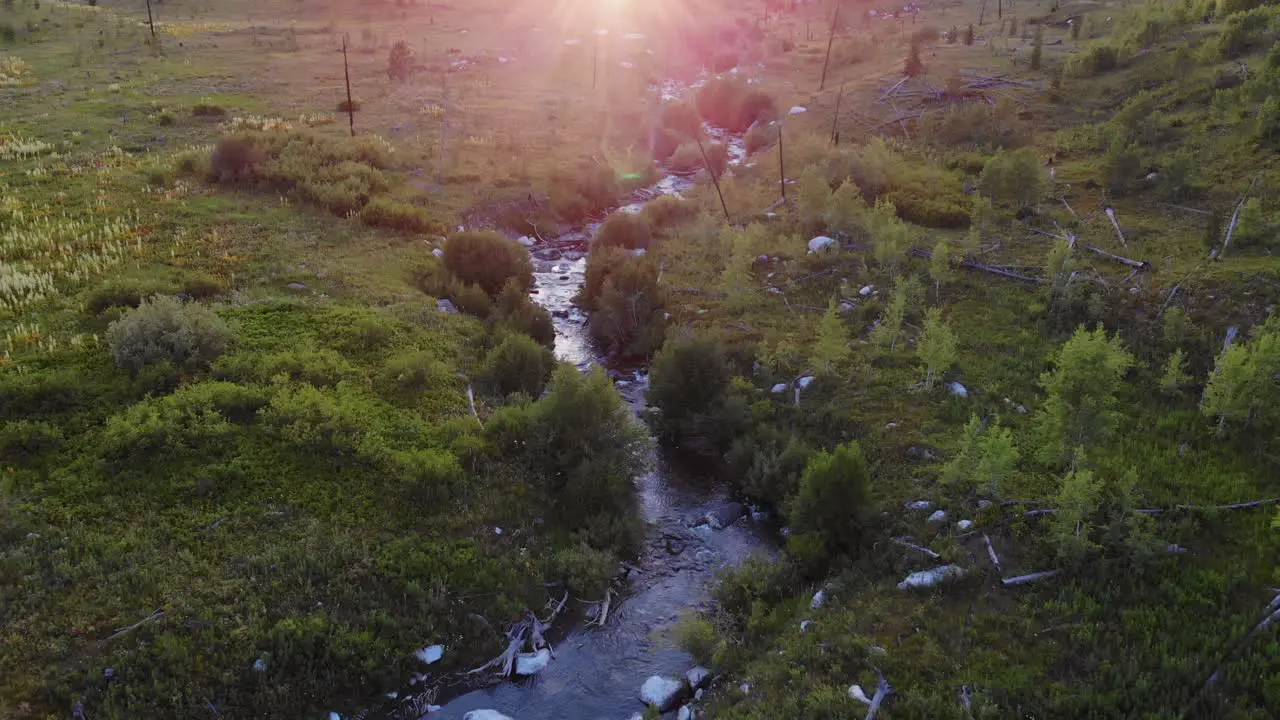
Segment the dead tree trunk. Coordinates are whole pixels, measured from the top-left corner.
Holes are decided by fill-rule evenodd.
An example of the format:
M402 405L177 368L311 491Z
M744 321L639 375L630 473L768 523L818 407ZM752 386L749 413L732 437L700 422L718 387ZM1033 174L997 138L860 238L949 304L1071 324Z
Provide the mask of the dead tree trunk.
M831 52L839 16L841 5L841 1L837 0L830 29L828 42L818 91L822 91L825 85L825 81L827 74Z
M342 50L344 65L344 76L346 91L346 108L348 113L350 134L353 138L355 136L354 123L354 107L352 97L347 50L347 38L344 34Z

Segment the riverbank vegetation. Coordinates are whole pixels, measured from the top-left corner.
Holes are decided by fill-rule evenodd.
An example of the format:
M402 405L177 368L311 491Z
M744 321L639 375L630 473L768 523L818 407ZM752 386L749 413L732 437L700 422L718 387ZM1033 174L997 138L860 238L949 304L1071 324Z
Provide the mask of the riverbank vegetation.
M1263 717L1280 702L1275 663L1276 509L1276 259L1277 8L1265 3L959 3L873 16L846 3L828 44L835 2L720 7L693 17L634 14L595 37L601 17L549 15L537 2L286 8L170 0L160 6L155 39L135 6L13 0L0 8L0 568L0 708L13 717L289 717L365 707L424 668L414 650L445 644L437 675L477 666L503 649L502 628L563 590L593 601L645 536L632 490L645 442L605 375L555 365L552 317L532 299L529 250L590 221L604 224L588 246L581 305L603 357L652 359L647 419L658 440L773 516L785 551L778 562L752 561L720 579L713 609L675 635L723 678L704 708L713 718L864 717L851 685L893 684L879 717L1134 716ZM617 208L668 170L696 178L692 190L628 214ZM703 64L727 74L659 104L660 80L692 80ZM741 136L748 158L735 163L724 130ZM343 37L355 101L345 104Z

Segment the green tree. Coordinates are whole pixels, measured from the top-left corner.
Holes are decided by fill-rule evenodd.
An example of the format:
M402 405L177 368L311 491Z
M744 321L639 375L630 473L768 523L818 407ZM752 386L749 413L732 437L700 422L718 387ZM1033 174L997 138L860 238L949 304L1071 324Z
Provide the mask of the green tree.
M926 370L925 390L932 389L935 377L949 367L955 361L957 340L954 334L943 319L940 307L927 310L923 330L917 344L917 353Z
M392 80L403 81L413 72L414 52L405 41L401 40L393 44L389 52L388 69L388 75Z
M521 289L527 290L533 286L532 264L528 251L517 243L491 231L470 231L456 234L450 237L444 246L444 265L450 272L465 283L472 283L480 286L492 297L500 293L509 279L515 279Z
M851 235L862 227L868 210L866 203L858 186L851 181L846 180L830 196L825 217L827 226L831 231L841 233L847 236Z
M1077 562L1096 546L1090 538L1092 520L1099 510L1102 502L1103 487L1092 471L1081 468L1071 470L1063 479L1055 499L1056 512L1051 516L1050 535L1060 558ZM1077 455L1082 458L1083 451L1078 451Z
M954 274L952 263L952 249L946 240L940 240L933 249L929 265L929 273L935 284L935 301L940 300L940 289L941 285L951 280Z
M1218 358L1216 366L1205 387L1201 408L1204 413L1218 418L1218 435L1224 435L1228 421L1239 421L1247 418L1252 407L1252 400L1249 395L1256 377L1256 366L1252 363L1248 348L1242 343L1236 343L1227 348Z
M887 308L883 311L876 326L873 330L870 337L873 342L882 347L887 346L891 351L896 349L896 343L899 338L905 316L907 304L907 289L904 283L896 283Z
M1037 422L1041 443L1041 459L1048 464L1056 464L1068 458L1070 453L1081 447L1087 448L1110 437L1118 418L1116 394L1122 386L1124 376L1134 360L1118 337L1110 337L1100 325L1093 332L1080 327L1055 355L1053 371L1042 375L1041 381L1047 392L1046 401L1038 414Z
M814 347L811 362L816 372L825 375L835 374L848 360L851 354L848 344L848 334L844 322L839 315L836 301L833 297L829 302L827 310L820 323L817 342Z
M810 165L803 170L798 180L795 194L796 204L800 219L804 224L812 229L822 228L832 196L832 191L826 179L817 165Z
M972 415L963 432L960 450L953 459L944 466L941 476L942 482L967 488L975 487L998 498L1001 489L1002 481L1013 472L1020 457L1011 429L1000 426L997 421L984 430L977 415Z
M1072 266L1071 255L1071 243L1066 240L1056 240L1049 249L1046 260L1045 274L1049 279L1048 291L1050 295L1051 305L1056 305L1057 300L1063 295L1069 283Z
M1034 151L1028 148L1003 152L991 158L985 165L979 179L979 187L982 195L994 201L1004 203L1016 209L1021 209L1035 204L1043 194L1046 182L1045 174L1038 161Z
M534 398L540 396L545 385L555 367L555 359L552 353L525 335L510 334L486 356L480 374L486 385L496 393L503 396L519 392Z
M799 490L790 505L788 515L792 525L799 534L818 537L829 554L846 553L854 550L864 536L866 524L873 515L870 472L860 447L855 441L837 447L833 452L821 452L810 458L801 477Z
M752 269L756 256L755 251L755 238L761 231L759 225L754 225L743 230L729 230L725 235L730 247L729 257L721 275L720 288L727 296L725 304L728 309L745 310L752 306L758 298Z
M871 218L871 232L873 237L875 258L878 264L895 274L910 244L911 234L910 228L898 217L896 209L892 202L882 199L877 199Z
M1179 347L1170 355L1165 364L1161 375L1160 386L1163 393L1170 395L1178 395L1184 386L1189 382L1190 378L1186 369L1187 364L1185 355Z

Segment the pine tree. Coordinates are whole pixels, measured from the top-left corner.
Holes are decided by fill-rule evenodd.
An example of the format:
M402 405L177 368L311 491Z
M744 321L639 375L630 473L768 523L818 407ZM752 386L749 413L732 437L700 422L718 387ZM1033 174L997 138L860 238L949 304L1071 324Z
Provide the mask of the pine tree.
M932 389L935 377L951 365L955 360L957 340L954 334L943 320L940 308L931 308L927 311L923 330L917 344L917 353L926 370L925 390Z
M1041 442L1041 460L1049 464L1059 463L1077 448L1091 446L1108 438L1114 428L1118 415L1116 394L1123 385L1123 377L1133 363L1133 356L1126 350L1118 337L1111 337L1099 326L1090 332L1081 327L1057 352L1053 372L1042 375L1041 382L1049 393L1037 419Z
M839 315L836 301L833 297L829 302L827 310L819 326L818 339L814 347L811 362L815 372L824 375L834 375L849 359L851 352L848 346L848 333L844 322Z
M816 165L810 165L803 170L797 182L796 191L796 199L797 207L801 219L806 225L815 226L822 224L831 199L832 193L827 181Z
M1186 371L1186 358L1182 350L1178 347L1169 357L1164 367L1160 381L1160 387L1163 392L1169 395L1176 395L1180 393L1182 388L1190 379Z
M964 38L964 44L967 46L973 46L975 38L973 25L969 24L965 33Z
M863 226L868 210L866 203L858 186L847 179L835 192L830 194L826 212L826 224L831 231L850 235Z
M1218 434L1224 436L1228 420L1238 420L1247 418L1250 407L1248 392L1253 383L1255 369L1250 360L1248 348L1243 344L1237 343L1229 347L1218 359L1216 368L1205 387L1201 406L1204 414L1218 416Z
M997 421L984 430L977 415L972 415L963 432L960 452L942 469L941 478L944 483L961 486L965 489L976 488L995 497L999 496L1002 482L1015 468L1020 456L1009 428L1001 427Z
M759 226L754 225L742 230L733 230L727 231L729 246L729 257L721 276L721 288L727 295L726 306L733 309L742 310L752 305L757 296L755 289L755 280L752 270L755 258L754 249L754 237L759 230Z
M1060 558L1077 561L1096 546L1090 539L1092 518L1097 514L1102 502L1102 485L1091 470L1076 467L1064 477L1055 501L1057 512L1053 514L1050 533L1054 540ZM1077 455L1083 460L1083 451L1077 451Z
M910 228L898 218L896 209L892 202L878 198L871 219L871 231L874 241L874 252L877 262L894 274L910 242L911 235Z
M952 250L946 240L940 240L934 247L930 258L929 271L931 277L935 283L935 301L939 300L941 284L948 282L952 279L954 273L952 266Z
M1034 38L1034 43L1030 61L1030 66L1031 70L1036 71L1040 70L1042 61L1043 45L1043 25L1037 25Z
M882 347L887 346L891 351L896 349L896 343L901 333L902 324L904 320L907 303L907 289L905 283L899 282L895 286L887 308L882 312L878 324L871 334L871 340Z

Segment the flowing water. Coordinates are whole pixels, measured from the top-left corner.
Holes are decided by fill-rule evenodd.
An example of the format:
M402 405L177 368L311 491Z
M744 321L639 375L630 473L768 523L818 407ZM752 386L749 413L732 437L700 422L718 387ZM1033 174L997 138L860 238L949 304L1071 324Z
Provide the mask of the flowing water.
M768 526L743 508L744 517L718 531L705 523L708 513L718 512L736 516L739 509L728 503L727 490L679 469L655 444L652 468L636 481L640 507L649 528L647 540L620 600L614 604L604 627L577 626L555 643L555 659L538 675L477 690L448 701L442 712L429 717L459 718L472 709L494 709L518 720L625 720L644 709L637 697L641 685L652 674L679 678L695 664L691 656L677 648L669 631L681 616L706 607L715 573L754 554L770 554L774 548ZM585 279L585 247L599 226L593 225L532 250L535 258L535 300L552 312L556 331L556 349L558 357L583 369L602 360L590 341L586 315L571 303ZM649 199L690 189L693 180L668 175L620 210L638 213ZM647 377L638 369L615 380L620 393L636 411L643 409ZM715 138L729 142L733 164L746 157L740 141L708 128Z

